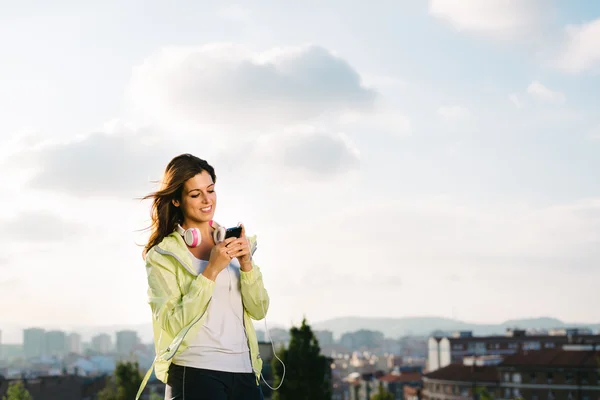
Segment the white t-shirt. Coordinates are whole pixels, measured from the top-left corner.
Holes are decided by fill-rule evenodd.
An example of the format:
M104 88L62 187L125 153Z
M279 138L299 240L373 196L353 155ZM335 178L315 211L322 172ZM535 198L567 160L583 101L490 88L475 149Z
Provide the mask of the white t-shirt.
M238 260L233 259L228 266L219 273L216 279L213 294L207 310L207 316L196 337L188 341L189 345L186 349L173 358L173 363L183 366L230 372L247 373L252 372L252 368L248 343L243 321L243 306L241 294L240 267ZM203 272L208 262L192 256L193 266L199 275Z

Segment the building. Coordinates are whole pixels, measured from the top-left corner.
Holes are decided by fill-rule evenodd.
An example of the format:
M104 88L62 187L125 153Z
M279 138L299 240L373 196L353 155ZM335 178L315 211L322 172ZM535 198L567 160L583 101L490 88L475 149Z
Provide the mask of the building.
M25 357L29 359L33 358L37 358L41 357L46 354L45 330L40 328L31 328L23 330L23 345Z
M475 399L476 395L479 390L485 390L496 398L500 398L500 394L498 372L496 366L492 365L477 365L451 364L427 374L423 378L423 383L422 398L425 400L468 400Z
M47 331L45 334L46 354L51 356L55 356L59 357L63 356L67 354L67 336L65 332L56 330L54 331Z
M136 331L126 330L116 332L116 352L120 355L128 356L132 354L135 350L137 346L140 342L138 335Z
M383 384L383 387L394 395L396 399L404 399L405 387L409 387L413 388L415 394L422 386L422 376L420 372L411 371L409 372L404 372L387 374L375 379L379 382Z
M72 333L68 335L67 340L67 349L68 353L82 354L82 339L80 334L76 333Z
M333 336L333 332L326 330L316 330L315 329L314 334L318 341L321 348L333 346L335 344Z
M521 398L529 400L600 400L600 345L564 345L560 347L537 350L525 350L513 355L505 356L466 357L463 364L454 363L430 372L423 377L423 399L448 400L474 399L480 390L484 390L497 399L510 399Z
M93 337L91 341L91 348L93 352L101 354L109 354L112 350L112 342L111 337L107 334L100 334Z
M459 332L451 336L439 337L430 337L428 344L428 371L431 372L444 367L453 363L462 363L463 358L469 356L484 356L489 355L505 356L515 354L520 351L558 348L566 344L587 344L600 342L600 335L592 335L586 331L575 329L564 330L564 335L557 334L551 335L529 335L523 330L507 330L506 335L488 336L473 336L471 331Z
M502 398L520 397L533 400L549 399L560 400L595 400L600 399L600 346L586 345L568 345L557 349L546 349L538 351L527 351L507 357L498 367L498 372L502 390Z

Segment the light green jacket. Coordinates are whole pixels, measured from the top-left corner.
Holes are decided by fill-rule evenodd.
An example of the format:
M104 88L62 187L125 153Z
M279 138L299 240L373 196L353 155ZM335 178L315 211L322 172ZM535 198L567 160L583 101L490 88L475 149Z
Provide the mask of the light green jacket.
M196 275L192 263L192 257L182 237L178 233L174 232L148 251L146 258L146 265L148 284L148 301L151 308L156 358L143 379L136 398L138 400L154 369L157 378L166 384L172 358L188 346L188 341L195 337L206 317L206 311L216 283L202 275ZM260 268L252 262L253 268L247 272L241 271L241 292L244 309L244 323L247 335L252 367L259 383L262 366L255 329L251 319L260 320L264 318L269 306L269 296L264 287ZM256 236L247 237L252 248L256 248Z

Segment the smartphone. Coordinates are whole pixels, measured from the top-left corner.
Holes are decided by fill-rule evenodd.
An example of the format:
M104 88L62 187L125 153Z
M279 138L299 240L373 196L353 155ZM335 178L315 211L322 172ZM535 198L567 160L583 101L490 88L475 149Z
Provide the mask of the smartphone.
M233 237L240 238L241 236L242 231L242 227L240 226L235 227L229 228L226 230L225 239Z

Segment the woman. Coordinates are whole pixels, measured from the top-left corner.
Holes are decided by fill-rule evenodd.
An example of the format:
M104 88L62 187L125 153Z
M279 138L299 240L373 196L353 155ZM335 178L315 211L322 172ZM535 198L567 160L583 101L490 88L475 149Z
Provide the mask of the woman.
M165 400L250 400L263 398L259 382L262 367L256 334L251 319L258 320L264 318L269 306L269 297L264 287L260 268L252 262L251 254L256 245L256 237L247 238L242 225L242 236L223 239L223 229L212 220L218 202L215 190L216 177L213 167L203 160L188 153L173 158L167 166L160 190L145 197L153 200L151 234L144 251L147 271L149 303L152 311L155 348L157 356L153 365L157 378L166 384ZM151 366L138 393L138 398L152 371Z

